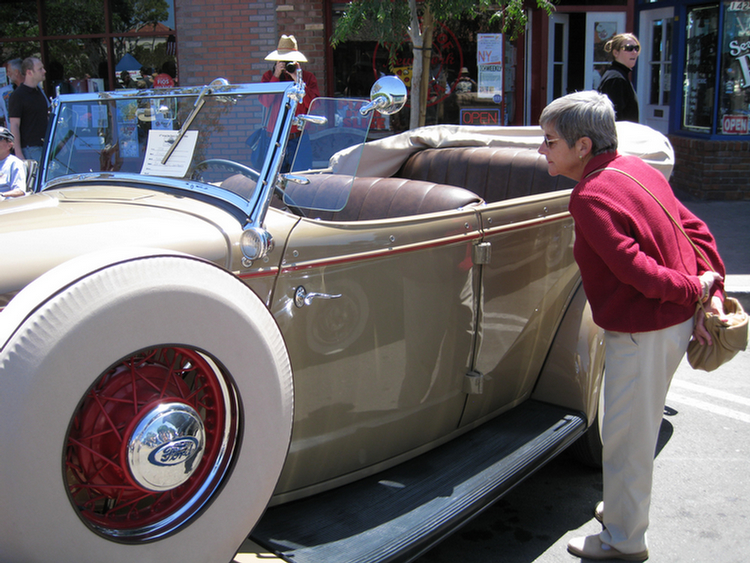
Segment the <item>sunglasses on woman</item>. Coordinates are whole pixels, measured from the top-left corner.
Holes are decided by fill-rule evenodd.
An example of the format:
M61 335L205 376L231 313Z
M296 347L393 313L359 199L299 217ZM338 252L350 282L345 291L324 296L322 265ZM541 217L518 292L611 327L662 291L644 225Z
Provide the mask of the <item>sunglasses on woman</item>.
M626 45L622 47L623 52L624 51L630 52L634 51L639 52L640 50L640 46L638 45Z

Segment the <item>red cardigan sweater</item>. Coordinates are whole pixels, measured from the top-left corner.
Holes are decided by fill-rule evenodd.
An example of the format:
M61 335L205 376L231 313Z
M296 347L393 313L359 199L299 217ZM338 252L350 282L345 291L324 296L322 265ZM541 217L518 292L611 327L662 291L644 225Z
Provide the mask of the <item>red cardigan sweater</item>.
M725 269L714 240L706 225L679 202L662 174L638 158L611 152L594 157L587 165L582 179L572 192L569 209L575 221L574 255L580 269L585 292L591 305L595 322L606 330L631 333L658 330L684 322L692 316L702 291L698 276L709 269L725 276ZM598 170L605 167L618 168L637 178L654 193L708 258L710 265L698 259L693 248L655 200L637 183L619 172Z

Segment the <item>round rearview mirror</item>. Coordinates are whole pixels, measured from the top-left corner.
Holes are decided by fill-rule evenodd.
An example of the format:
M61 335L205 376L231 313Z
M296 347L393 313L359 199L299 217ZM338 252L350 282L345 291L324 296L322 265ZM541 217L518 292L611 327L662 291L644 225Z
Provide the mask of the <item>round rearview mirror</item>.
M384 76L377 80L371 89L370 96L371 102L366 106L367 111L374 109L384 115L391 115L401 110L405 104L407 99L407 89L404 83L397 76ZM366 109L363 108L362 113Z

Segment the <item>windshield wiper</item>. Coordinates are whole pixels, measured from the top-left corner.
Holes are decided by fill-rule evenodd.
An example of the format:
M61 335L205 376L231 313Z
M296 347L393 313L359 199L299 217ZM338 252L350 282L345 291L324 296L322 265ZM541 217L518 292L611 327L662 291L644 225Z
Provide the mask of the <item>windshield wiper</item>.
M213 80L210 84L203 87L194 105L194 107L183 124L176 138L173 143L169 148L161 162L162 165L165 165L172 154L175 150L187 131L192 122L197 115L199 113L205 102L205 96L212 92L212 87L225 86L230 84L226 79L220 78Z

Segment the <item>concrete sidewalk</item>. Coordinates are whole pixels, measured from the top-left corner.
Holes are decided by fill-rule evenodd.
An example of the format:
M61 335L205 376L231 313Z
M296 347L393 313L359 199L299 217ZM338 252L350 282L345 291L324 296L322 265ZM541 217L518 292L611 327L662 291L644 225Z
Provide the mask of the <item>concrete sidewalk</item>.
M719 251L725 263L727 274L725 285L728 295L735 297L740 301L745 309L750 311L750 201L701 201L693 199L683 193L677 193L678 197L686 207L706 223L717 241Z

